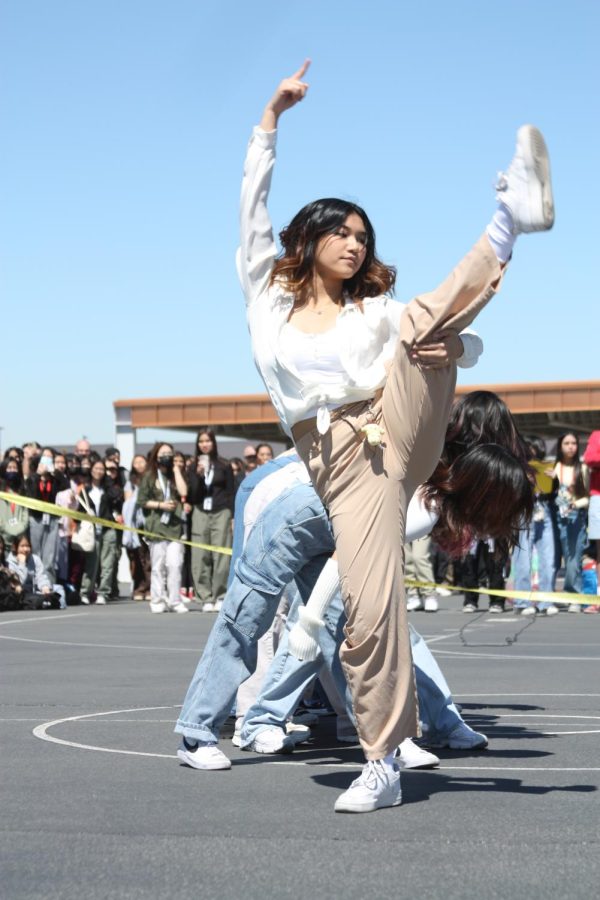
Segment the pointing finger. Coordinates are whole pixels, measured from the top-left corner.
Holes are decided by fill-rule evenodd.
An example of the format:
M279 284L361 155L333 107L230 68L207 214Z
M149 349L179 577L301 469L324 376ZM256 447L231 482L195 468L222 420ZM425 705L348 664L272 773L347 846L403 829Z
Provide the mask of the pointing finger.
M311 61L308 57L298 71L291 76L292 79L301 81L303 77L311 64Z

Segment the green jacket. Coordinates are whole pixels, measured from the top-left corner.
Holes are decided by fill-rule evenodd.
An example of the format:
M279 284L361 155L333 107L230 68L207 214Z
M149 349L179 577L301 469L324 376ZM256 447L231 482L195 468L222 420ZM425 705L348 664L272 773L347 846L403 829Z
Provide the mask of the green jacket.
M137 506L142 509L145 517L145 530L159 535L164 540L174 540L182 537L184 528L183 515L183 508L178 490L171 481L171 499L176 500L178 504L174 512L170 513L169 522L165 523L161 522L164 511L153 509L144 509L145 504L150 501L163 502L166 498L158 480L152 477L151 473L147 473L143 477L139 487L137 499Z

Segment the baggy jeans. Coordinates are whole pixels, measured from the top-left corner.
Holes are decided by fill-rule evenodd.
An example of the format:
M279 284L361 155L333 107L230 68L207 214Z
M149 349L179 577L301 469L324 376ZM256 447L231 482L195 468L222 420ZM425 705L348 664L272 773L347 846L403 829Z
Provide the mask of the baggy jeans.
M367 759L379 759L393 752L404 739L419 734L417 703L407 619L404 584L404 541L407 506L416 488L430 476L440 458L455 387L456 364L439 369L424 369L409 355L414 343L424 342L442 327L460 330L468 325L494 294L502 278L501 267L485 234L444 282L435 291L413 298L402 314L398 344L381 398L350 404L334 412L329 432L321 436L315 427L296 441L297 451L309 469L314 486L327 509L334 534L347 622L340 656L351 694L359 739ZM384 429L384 445L371 448L361 435L361 428L373 420Z

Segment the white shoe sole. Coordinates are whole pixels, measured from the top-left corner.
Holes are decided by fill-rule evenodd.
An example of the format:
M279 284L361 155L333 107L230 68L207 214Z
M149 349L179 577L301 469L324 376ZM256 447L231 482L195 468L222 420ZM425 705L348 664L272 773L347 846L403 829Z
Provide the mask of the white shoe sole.
M213 763L199 764L197 760L195 760L191 754L184 750L178 748L177 755L179 760L189 767L200 770L226 770L231 769L231 761L227 760L227 764L217 761Z
M550 169L549 155L543 135L535 126L525 125L519 129L517 138L522 147L525 161L533 170L538 180L541 193L541 201L543 221L543 226L539 230L550 230L554 224L555 214Z
M334 806L334 811L338 813L366 813L375 811L379 809L394 807L401 805L402 799L401 793L390 801L382 799L360 803L348 800L344 801L343 795L339 797Z

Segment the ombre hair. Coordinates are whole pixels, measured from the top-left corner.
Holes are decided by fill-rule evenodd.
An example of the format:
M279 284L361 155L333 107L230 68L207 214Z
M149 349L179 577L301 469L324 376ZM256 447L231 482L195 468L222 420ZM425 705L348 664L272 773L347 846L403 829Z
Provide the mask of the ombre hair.
M344 293L355 300L392 292L395 284L396 269L381 262L376 255L374 228L364 210L355 204L336 198L324 198L312 202L301 209L280 233L282 252L275 262L271 275L270 284L277 283L294 295L297 301L304 302L312 286L317 246L320 239L326 235L335 233L345 222L349 215L354 213L362 219L366 234L365 257L359 270L352 278L344 281Z

